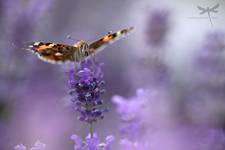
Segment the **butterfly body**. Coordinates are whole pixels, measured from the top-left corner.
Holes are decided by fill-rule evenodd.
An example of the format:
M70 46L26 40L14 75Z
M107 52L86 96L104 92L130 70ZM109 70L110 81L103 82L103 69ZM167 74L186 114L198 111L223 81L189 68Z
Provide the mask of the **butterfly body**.
M29 44L28 49L29 50L33 52L42 60L51 63L55 64L56 63L61 64L67 62L79 62L84 59L88 57L92 54L96 53L103 49L109 44L123 37L133 29L133 27L125 29L124 29L114 33L110 33L103 37L89 44L85 41L82 40L78 42L73 45L68 45L51 43L37 42L33 42Z

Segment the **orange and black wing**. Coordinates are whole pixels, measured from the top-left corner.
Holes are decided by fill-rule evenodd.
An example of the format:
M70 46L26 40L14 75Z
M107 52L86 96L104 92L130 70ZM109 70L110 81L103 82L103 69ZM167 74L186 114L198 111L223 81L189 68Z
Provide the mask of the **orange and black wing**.
M61 63L70 62L74 61L74 52L75 52L77 48L76 47L62 44L47 43L41 42L30 42L28 46L28 50L29 50L35 53L41 60L51 63L55 64L56 63Z
M101 38L98 40L94 42L89 45L89 52L90 54L99 52L100 50L104 49L107 45L112 43L116 41L117 40L121 39L121 38L126 36L131 30L133 30L134 27L129 27L131 28L127 28L113 33L110 33L102 38Z

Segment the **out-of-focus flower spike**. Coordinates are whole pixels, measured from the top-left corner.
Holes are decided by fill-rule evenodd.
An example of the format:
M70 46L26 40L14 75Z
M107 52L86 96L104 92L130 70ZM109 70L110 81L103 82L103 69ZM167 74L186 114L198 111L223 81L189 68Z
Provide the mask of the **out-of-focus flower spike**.
M14 148L14 150L27 150L26 146L25 146L22 144L18 145L17 144Z
M47 145L39 141L36 141L34 145L35 146L30 149L31 150L45 150L46 146Z
M37 0L31 0L29 4L28 10L29 14L34 15L32 16L36 18L36 20L37 20L49 11L50 7L54 1L55 0L47 0L43 1Z
M116 104L117 112L120 116L121 122L120 134L121 134L123 140L121 141L122 143L126 142L126 144L122 144L122 145L126 145L126 147L133 147L133 149L135 145L129 143L141 142L143 138L144 138L148 131L147 127L148 125L147 121L145 121L145 117L144 113L146 113L149 105L150 103L150 99L152 99L154 95L155 91L151 92L149 90L139 89L138 89L136 93L136 96L126 99L120 96L113 96L112 101Z
M127 104L126 100L122 97L118 95L116 95L112 97L112 102L116 104L117 105L116 109L119 114L121 114L126 113L123 111L126 111L127 105Z
M45 150L46 146L47 145L39 141L36 141L34 145L30 150ZM22 144L18 145L17 145L13 148L16 150L27 150L26 146L25 146Z
M154 10L150 12L147 22L146 32L147 34L147 43L152 46L160 46L164 44L166 37L170 27L170 12L168 10L154 9Z
M95 74L97 78L103 78L104 74L102 71L102 66L105 64L101 63L100 62L99 66L96 66L96 73Z
M193 72L195 72L194 76L194 80L196 80L195 84L211 86L212 87L217 87L224 86L225 82L225 69L224 65L225 61L224 55L223 55L225 51L225 33L221 31L213 31L206 35L202 45L198 51L196 51L196 54L194 58L193 67Z
M75 144L74 145L74 150L81 150L82 148L83 143L82 139L78 136L74 134L74 135L71 136L71 140L73 140Z
M51 5L51 4L54 0L41 1L39 0L31 0L27 1L21 0L13 1L15 0L9 0L5 3L6 9L6 15L8 19L9 24L8 27L11 28L9 31L8 35L9 41L13 43L16 47L15 49L22 48L25 43L26 42L30 41L35 34L35 30L37 26L38 21L47 11Z
M111 135L110 135L106 137L105 140L105 147L104 145L103 150L110 150L110 143L115 140L115 137Z
M110 135L105 138L105 142L101 143L100 142L100 141L96 133L94 133L92 138L90 133L85 139L85 141L81 141L83 140L78 136L76 135L72 135L71 138L75 143L74 148L74 150L110 150L110 144L114 139L115 138L111 135Z

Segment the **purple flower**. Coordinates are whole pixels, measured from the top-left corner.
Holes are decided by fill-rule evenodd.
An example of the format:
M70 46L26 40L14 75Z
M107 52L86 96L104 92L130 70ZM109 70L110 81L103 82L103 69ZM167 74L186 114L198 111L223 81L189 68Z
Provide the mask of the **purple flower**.
M103 101L100 96L104 93L103 84L104 86L104 81L102 80L103 76L103 74L101 68L101 64L97 63L94 63L90 60L84 60L78 67L77 71L74 71L73 69L69 71L68 76L69 74L69 81L68 81L70 89L70 92L69 92L72 97L72 101L73 101L75 106L75 110L79 112L79 120L86 122L90 124L97 121L99 119L103 119L103 112L105 112L108 110L99 108L103 103Z
M74 149L75 150L110 150L110 144L114 139L114 137L110 135L105 138L105 142L101 143L99 141L97 134L94 134L92 138L90 134L86 137L85 141L81 141L83 140L78 136L74 134L74 135L71 136L71 139L75 142Z
M99 143L99 140L96 134L95 133L93 137L91 137L90 133L86 138L86 146L88 150L98 150L99 148L98 149L99 144L98 146Z
M28 60L30 62L30 57L27 56L25 51L23 52L22 48L26 45L25 43L31 41L35 35L36 28L39 20L44 16L51 5L49 4L54 0L49 0L42 2L38 0L27 1L21 0L8 0L6 1L1 1L1 3L4 13L2 14L4 19L5 19L2 25L4 29L10 29L5 31L0 42L1 47L5 47L6 50L0 52L1 57L0 64L0 70L1 82L4 82L4 87L0 87L0 95L5 95L5 91L14 91L14 93L9 96L17 95L19 90L22 89L20 84L19 86L20 88L17 87L18 82L24 81L25 74L26 74L28 70L32 65L32 63L27 63ZM13 88L18 88L16 90Z
M104 143L100 143L99 146L102 148L104 148L104 150L110 150L110 144L113 140L114 142L114 136L110 135L105 138L105 142Z
M124 138L132 141L136 141L143 137L145 135L146 131L146 126L145 122L143 118L144 117L143 113L145 112L145 109L147 106L149 99L148 99L150 95L149 91L141 89L137 90L137 96L130 99L126 99L119 96L114 96L112 99L112 100L117 106L117 112L120 116L121 121L122 123L121 132L120 132L124 137Z
M149 12L148 16L146 19L146 25L145 29L146 37L146 43L151 46L149 50L143 54L136 64L132 65L129 69L129 76L133 76L134 79L132 81L135 85L137 87L145 87L150 85L157 86L167 86L169 82L170 78L170 75L168 63L166 59L167 59L166 52L168 49L166 46L166 40L170 27L170 11L167 9L153 9L153 10Z
M46 146L46 144L40 142L40 141L36 141L38 142L35 142L34 147L33 147L29 150L45 150Z
M34 147L30 148L30 150L45 150L46 146L45 144L40 142L41 141L37 141L36 143L35 141ZM26 146L25 146L22 144L18 145L17 145L13 148L16 150L27 150Z
M122 124L122 131L128 131L123 133L123 137L120 141L121 149L138 150L147 150L151 149L158 150L164 149L173 150L190 150L188 149L197 150L208 150L212 149L219 150L223 150L225 147L225 132L218 128L211 128L206 125L193 125L186 123L177 121L174 114L174 110L173 102L165 92L165 98L162 92L158 91L152 94L147 90L138 89L137 92L137 96L127 99L117 96L113 97L113 102L117 104L117 111L120 116ZM198 107L202 110L202 105ZM199 115L196 112L195 115Z
M224 68L225 59L223 55L225 50L225 33L220 31L216 31L209 33L205 38L203 43L199 50L197 51L196 56L194 59L194 65L193 63L195 74L196 80L198 84L204 85L208 85L212 87L215 87L224 86L225 82L225 66Z
M9 25L10 30L8 34L10 43L14 45L14 51L18 53L18 56L21 52L17 49L21 49L25 43L25 42L29 42L33 38L35 34L36 28L41 17L43 17L49 9L51 5L53 0L49 0L42 2L38 0L26 1L20 0L16 1L12 0L11 0L4 2L5 9L7 18L8 18Z
M169 11L165 10L160 10L159 9L151 11L147 21L147 27L146 31L147 35L147 42L152 46L159 46L163 44L165 40L165 39L170 27L169 26Z
M27 150L27 148L22 144L18 145L17 145L13 148L16 150Z
M224 125L225 113L225 100L224 102L225 96L224 92L225 78L225 65L224 67L225 60L224 56L225 48L225 33L220 31L214 31L207 34L204 38L203 42L200 47L196 52L195 56L193 60L193 68L192 72L193 72L191 76L193 81L193 86L186 98L188 103L187 107L189 111L188 113L192 121L197 122L197 123L220 127Z
M22 49L23 45L27 42L32 40L35 35L38 21L40 22L41 17L46 14L46 12L50 5L48 2L53 1L53 0L42 1L38 0L6 0L0 0L0 18L0 28L1 32L0 39L0 43L1 47L4 47L4 50L1 50L0 55L1 56L0 63L0 80L1 84L0 89L0 124L6 124L9 122L5 119L12 119L13 113L17 114L17 109L10 106L14 106L14 100L17 101L23 99L20 97L30 95L26 94L22 95L22 93L25 88L26 83L24 82L30 68L32 68L32 62L30 61L30 57L26 56L26 51ZM9 140L5 140L11 136L8 129L0 129L5 131L0 133L1 139L0 149L6 149ZM41 9L44 5L45 9Z
M120 141L120 145L123 147L120 149L125 150L147 150L151 148L149 145L149 143L143 143L131 141L127 139L123 139L121 140Z
M170 81L171 76L169 70L170 69L168 65L167 65L163 56L163 54L161 54L156 57L154 55L147 55L140 59L139 63L136 64L131 66L129 69L131 75L133 79L132 82L136 85L134 86L143 87L148 87L149 85L153 86L158 87L160 86L164 88L168 86Z

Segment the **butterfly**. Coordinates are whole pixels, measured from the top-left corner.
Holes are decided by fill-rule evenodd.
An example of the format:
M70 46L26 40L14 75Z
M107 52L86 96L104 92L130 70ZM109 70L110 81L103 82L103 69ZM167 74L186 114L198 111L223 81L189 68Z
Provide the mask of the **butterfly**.
M113 33L111 32L99 39L89 44L85 41L81 40L82 41L79 41L73 45L58 44L54 43L38 42L32 42L28 44L28 46L27 50L28 50L36 54L41 60L54 64L62 64L68 62L79 62L88 57L99 52L103 49L109 44L114 42L126 36L134 27L130 27L130 28L123 29Z

